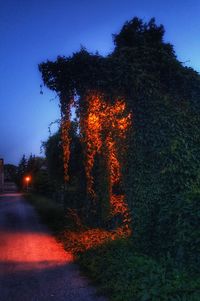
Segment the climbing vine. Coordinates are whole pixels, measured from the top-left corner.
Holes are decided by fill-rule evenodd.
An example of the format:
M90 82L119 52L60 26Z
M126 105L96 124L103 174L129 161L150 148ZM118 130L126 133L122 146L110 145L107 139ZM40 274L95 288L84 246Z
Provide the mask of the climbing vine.
M114 186L119 185L122 179L121 163L117 151L119 149L124 152L125 146L124 141L126 138L126 133L131 124L131 114L126 112L126 108L124 100L120 99L116 100L114 104L112 104L105 100L104 96L97 93L92 93L86 96L87 108L86 112L81 117L81 125L82 139L86 146L86 153L85 168L87 180L87 191L95 200L96 196L94 188L94 179L92 174L92 170L94 166L95 158L97 154L102 156L107 164L109 195L109 199L111 207L111 212L112 216L119 215L119 214L123 215L123 221L127 224L130 220L128 211L128 207L125 201L125 198L123 194L119 195L113 193ZM117 143L121 145L121 147L117 147Z
M125 152L125 143L123 143L126 138L126 133L131 124L131 114L126 112L126 106L123 99L118 99L113 103L109 103L103 95L94 92L89 94L85 97L85 102L87 103L86 110L82 110L80 116L80 131L82 139L82 142L85 146L85 170L87 182L87 192L94 201L96 200L96 193L94 187L94 179L92 173L96 154L102 156L105 161L107 166L109 199L112 216L123 215L123 222L127 225L130 221L127 202L126 204L124 194L117 194L113 192L114 187L119 186L122 179L122 164L120 161L118 151ZM61 129L64 161L64 177L66 182L69 180L68 171L70 152L70 138L69 131L70 127L71 107L74 105L72 101L66 106L64 114L62 114Z
M64 110L64 111L61 112L61 135L63 152L63 156L64 172L64 179L66 183L69 179L68 171L69 167L70 149L70 141L71 141L69 132L71 123L70 121L71 117L71 109L74 104L74 101L70 101L69 104L67 104Z

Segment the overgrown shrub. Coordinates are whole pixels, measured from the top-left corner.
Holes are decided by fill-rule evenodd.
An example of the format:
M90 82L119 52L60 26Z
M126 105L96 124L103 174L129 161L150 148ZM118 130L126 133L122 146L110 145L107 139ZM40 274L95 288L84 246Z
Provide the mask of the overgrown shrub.
M114 241L92 250L86 252L79 255L79 262L84 270L100 285L100 290L110 296L110 299L114 301L198 301L200 298L200 278L191 279L189 275L183 272L178 271L174 266L173 261L169 258L159 263L155 260L147 256L138 254L133 251L134 245L124 240L119 241Z

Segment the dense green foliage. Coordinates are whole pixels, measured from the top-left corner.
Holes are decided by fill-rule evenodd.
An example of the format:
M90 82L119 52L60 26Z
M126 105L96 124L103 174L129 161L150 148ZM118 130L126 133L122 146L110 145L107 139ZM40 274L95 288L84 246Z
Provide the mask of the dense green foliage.
M63 164L61 139L60 135L60 131L50 136L47 141L43 143L43 147L45 151L46 162L49 176L53 183L55 181L55 185L59 185L63 184Z
M67 185L64 182L63 171L63 156L61 140L61 132L60 130L56 133L50 136L47 141L43 143L43 147L45 152L46 161L48 174L52 189L52 197L58 200L61 199L64 203L65 207L79 210L80 215L83 205L79 200L85 198L85 175L83 161L83 152L81 144L79 135L77 131L77 122L72 121L70 131L70 138L71 142L70 147L69 170L69 178L70 180Z
M123 182L126 198L132 213L134 248L143 253L153 256L166 256L170 254L179 268L189 267L193 270L200 268L199 252L200 248L199 232L200 204L199 190L200 172L199 166L200 160L200 149L199 145L200 137L200 78L197 72L185 66L177 60L172 45L164 42L164 27L156 25L154 19L146 24L136 18L125 24L120 33L114 36L115 49L110 55L103 57L98 54L90 54L84 48L70 57L60 57L54 62L47 61L39 66L45 84L51 89L57 92L60 98L62 112L71 98L75 96L79 105L78 115L87 105L84 98L88 91L97 91L106 95L108 101L112 101L116 97L124 96L128 109L133 113L133 126L130 131L127 144L128 150L124 172ZM104 190L105 184L97 181L99 186L99 191Z
M158 263L158 262L146 256L137 254L133 252L133 247L131 243L123 240L106 244L97 249L91 250L86 253L80 255L78 261L82 267L100 286L101 292L105 293L110 296L110 300L117 301L198 301L200 297L200 278L195 278L191 279L191 276L174 268L173 263L170 258Z
M199 169L198 164L200 159L199 154L199 131L198 127L199 119L198 113L190 112L186 107L183 111L179 108L172 106L169 99L165 98L165 102L160 103L155 101L151 103L153 109L145 119L149 118L148 123L148 127L140 128L135 132L131 138L129 157L127 166L125 170L127 190L127 196L133 212L135 235L135 242L139 249L148 254L155 256L169 253L180 263L185 264L192 260L194 267L199 264L198 254L200 246L198 242L199 230L197 226L199 222L200 203L198 198L199 176ZM198 201L194 200L194 194ZM188 215L185 212L189 210ZM140 239L143 236L144 240Z

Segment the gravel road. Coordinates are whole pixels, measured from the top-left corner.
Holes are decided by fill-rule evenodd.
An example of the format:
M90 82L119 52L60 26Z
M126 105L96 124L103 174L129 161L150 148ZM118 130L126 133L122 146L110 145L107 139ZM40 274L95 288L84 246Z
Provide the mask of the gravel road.
M63 248L50 233L46 226L42 225L33 207L27 203L19 193L8 194L0 195L0 301L80 301L105 301L104 297L97 296L95 288L91 286L87 278L83 277L80 273L77 265L73 263L73 257L71 253L66 253Z

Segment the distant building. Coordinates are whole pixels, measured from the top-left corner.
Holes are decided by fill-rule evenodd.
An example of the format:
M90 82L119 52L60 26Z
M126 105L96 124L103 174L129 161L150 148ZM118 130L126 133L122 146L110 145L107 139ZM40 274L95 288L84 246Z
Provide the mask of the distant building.
M4 163L3 159L0 159L0 191L1 193L4 189Z

